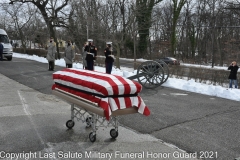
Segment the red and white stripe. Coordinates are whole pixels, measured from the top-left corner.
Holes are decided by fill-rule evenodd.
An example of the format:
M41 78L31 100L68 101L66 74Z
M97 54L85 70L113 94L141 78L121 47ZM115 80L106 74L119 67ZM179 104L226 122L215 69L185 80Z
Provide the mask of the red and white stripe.
M114 75L93 71L78 69L69 68L61 71L56 71L58 72L53 73L53 78L54 82L78 89L98 94L105 96L114 95L119 95L134 94L138 93L142 90L142 86L138 83L120 76ZM99 106L103 108L105 111L107 119L109 119L111 112L119 109L123 109L134 106L138 106L138 112L145 115L149 115L150 113L149 109L144 103L140 96L112 98L113 97L101 98L96 96L88 95L84 93L72 90L62 86L56 84L53 85L53 89L57 88L62 89L75 95L80 96L94 102L97 102Z

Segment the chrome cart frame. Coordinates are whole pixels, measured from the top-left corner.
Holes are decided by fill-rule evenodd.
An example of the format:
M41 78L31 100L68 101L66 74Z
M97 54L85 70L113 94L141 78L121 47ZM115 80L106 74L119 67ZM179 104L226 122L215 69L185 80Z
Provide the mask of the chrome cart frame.
M96 133L99 127L106 127L113 126L114 128L110 130L110 136L114 139L118 137L118 124L119 126L118 120L118 116L129 114L139 113L138 112L138 108L134 106L129 108L114 111L113 110L109 120L110 121L106 120L104 113L104 110L95 103L92 102L85 99L72 94L59 89L56 89L52 91L53 94L71 104L71 119L66 122L66 126L70 129L74 128L75 123L75 119L77 121L81 121L86 124L87 127L91 127L93 131L89 134L89 138L91 142L95 142L96 140Z

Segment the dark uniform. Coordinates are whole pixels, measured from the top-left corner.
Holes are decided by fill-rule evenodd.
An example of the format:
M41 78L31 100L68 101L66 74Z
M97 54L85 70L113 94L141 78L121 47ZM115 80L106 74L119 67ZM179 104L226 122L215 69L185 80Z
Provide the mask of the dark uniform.
M4 60L3 59L3 48L4 48L2 43L0 41L0 61Z
M111 74L113 64L114 60L114 58L112 56L112 51L111 44L107 44L107 48L104 50L105 56L106 57L105 60L106 69L106 73Z
M86 58L87 64L87 69L90 70L94 70L94 60L96 59L97 53L97 49L93 44L92 46L92 42L90 40L89 45L86 46L84 50L85 51L87 52Z

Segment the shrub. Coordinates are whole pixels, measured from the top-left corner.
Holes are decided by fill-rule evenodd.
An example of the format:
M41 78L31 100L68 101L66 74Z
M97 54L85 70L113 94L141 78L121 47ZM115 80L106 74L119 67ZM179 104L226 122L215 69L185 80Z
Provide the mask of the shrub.
M28 49L27 47L26 52L27 53L24 53L24 49L22 48L13 48L13 50L14 52L26 54L31 55L36 55L40 57L45 57L47 55L47 51L42 49Z

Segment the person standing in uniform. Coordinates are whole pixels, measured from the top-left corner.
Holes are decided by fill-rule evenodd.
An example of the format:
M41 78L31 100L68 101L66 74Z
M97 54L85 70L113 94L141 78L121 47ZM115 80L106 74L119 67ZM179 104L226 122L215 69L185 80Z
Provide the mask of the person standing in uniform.
M49 66L48 69L49 71L53 71L54 70L55 62L56 45L56 44L53 39L53 37L51 37L49 43L48 43L47 58Z
M86 59L87 51L86 53L85 48L88 44L88 42L85 42L83 47L82 50L82 55L83 65L83 69L87 69L87 63Z
M66 67L68 68L72 68L73 60L75 58L74 47L72 44L70 40L69 40L66 47L65 48L65 55L64 59L66 63Z
M3 61L3 47L4 49L2 42L0 40L0 61Z
M87 65L87 69L90 70L94 70L94 60L96 60L97 52L97 48L93 45L93 41L92 39L88 39L88 45L86 45L85 50L87 53L86 57Z
M114 60L114 56L112 54L112 42L107 42L106 45L107 47L104 51L105 57L106 57L105 59L106 73L111 74L113 64Z
M229 81L229 88L232 88L232 83L234 83L236 89L237 88L238 88L237 76L237 72L239 68L237 65L236 61L233 61L229 67L228 66L228 70L230 70Z

